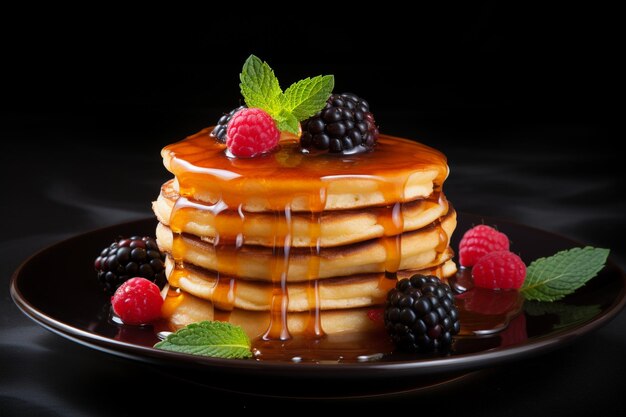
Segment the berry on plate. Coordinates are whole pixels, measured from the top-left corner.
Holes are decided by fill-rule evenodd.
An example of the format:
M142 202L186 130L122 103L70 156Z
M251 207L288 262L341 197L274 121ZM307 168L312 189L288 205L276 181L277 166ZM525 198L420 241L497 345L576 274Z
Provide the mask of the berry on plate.
M489 253L497 251L509 251L509 239L505 234L487 225L478 225L467 231L463 236L459 245L459 260L461 265L465 267L473 266L484 256Z
M392 339L398 348L407 351L429 351L446 348L452 344L452 337L460 331L459 315L454 302L454 296L449 286L434 276L426 276L417 274L408 279L402 279L388 293L384 316L385 326Z
M129 238L120 238L104 249L95 260L94 266L98 274L98 279L105 290L111 294L123 283L132 277L139 276L164 286L165 280L165 268L164 263L165 255L161 253L155 240L150 237L133 236Z
M231 153L236 157L251 158L271 151L278 145L280 134L275 122L267 112L257 108L244 108L234 114L228 123L226 138L226 144Z
M146 324L161 318L161 310L163 302L158 286L144 278L136 277L128 280L119 287L111 299L111 303L114 311L121 319L126 324L135 325Z
M526 266L519 256L509 251L496 251L488 254L482 257L474 266L472 270L472 275L474 280L474 284L478 287L494 289L519 289L523 284L526 274Z

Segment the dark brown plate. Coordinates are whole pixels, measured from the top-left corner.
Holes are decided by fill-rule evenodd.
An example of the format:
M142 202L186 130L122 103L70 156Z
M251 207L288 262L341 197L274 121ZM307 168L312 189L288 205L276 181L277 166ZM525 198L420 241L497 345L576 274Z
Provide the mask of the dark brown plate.
M222 389L251 392L263 395L332 397L388 394L426 388L457 380L468 372L527 357L559 347L605 324L623 308L626 302L626 277L611 259L600 274L585 286L558 303L535 305L527 304L515 330L507 335L496 335L458 343L456 350L448 355L391 356L377 362L324 364L222 359L187 355L154 349L155 335L151 327L120 326L110 320L108 297L101 293L96 282L93 261L94 257L118 235L153 234L156 223L152 218L117 225L83 234L58 243L35 254L21 265L12 278L11 293L14 301L23 312L40 325L68 339L101 351L159 366L163 371ZM561 236L510 222L461 213L453 247L457 247L459 236L473 224L493 224L510 237L515 251L527 262L542 256L548 256L560 250L581 245Z

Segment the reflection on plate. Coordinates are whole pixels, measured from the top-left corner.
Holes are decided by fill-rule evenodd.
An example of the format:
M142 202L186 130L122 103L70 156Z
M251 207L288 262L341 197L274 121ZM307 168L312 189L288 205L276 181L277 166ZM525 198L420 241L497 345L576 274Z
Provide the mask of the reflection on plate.
M599 275L575 293L556 303L525 302L523 314L514 318L504 332L482 337L460 338L450 355L391 355L380 360L360 363L320 364L246 360L231 360L194 356L158 350L151 347L157 340L154 329L150 326L142 327L122 326L111 320L108 299L99 289L93 269L93 258L118 235L153 234L156 220L146 219L100 229L66 240L41 251L30 258L15 272L11 285L11 295L22 311L40 325L75 342L112 354L157 365L165 372L223 389L271 395L288 396L326 397L376 395L430 388L445 382L457 380L468 372L508 361L520 359L572 341L576 337L598 328L616 315L626 304L626 276L611 260ZM454 248L458 245L459 235L474 224L494 224L509 236L525 260L551 255L560 250L580 245L568 239L543 231L509 222L460 213Z

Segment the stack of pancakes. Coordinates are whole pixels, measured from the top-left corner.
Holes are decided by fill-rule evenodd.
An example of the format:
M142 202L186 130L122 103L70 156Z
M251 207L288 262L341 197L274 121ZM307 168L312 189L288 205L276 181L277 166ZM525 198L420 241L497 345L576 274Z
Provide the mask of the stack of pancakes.
M367 158L381 158L356 167L334 156L322 161L330 166L319 167L301 159L289 162L299 152L295 146L284 145L277 155L242 161L229 159L223 152L223 146L210 138L207 130L163 149L164 165L176 177L164 184L153 208L158 219L157 238L160 248L168 253L167 274L171 286L178 288L174 296L166 297L166 310L175 327L202 320L225 319L241 325L252 335L260 335L280 319L290 334L297 334L315 328L326 333L365 330L373 325L366 312L383 304L387 293L397 279L417 273L435 274L445 278L457 272L448 243L456 224L456 214L440 191L448 171L444 156L428 147L400 139L382 136L376 149ZM429 152L428 158L416 159L414 164L387 164L392 148L404 147L416 153Z

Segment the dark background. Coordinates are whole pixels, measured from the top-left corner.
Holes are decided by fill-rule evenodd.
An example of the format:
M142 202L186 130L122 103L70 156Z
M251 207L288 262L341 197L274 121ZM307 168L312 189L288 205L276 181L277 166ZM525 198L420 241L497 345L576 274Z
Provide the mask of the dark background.
M76 19L57 9L5 15L1 35L3 63L0 170L5 184L2 200L0 339L0 415L107 415L115 411L115 396L139 392L141 396L128 412L156 410L156 400L172 383L190 396L254 410L274 406L270 400L217 394L200 386L168 378L152 369L76 346L35 326L13 306L7 291L10 274L26 257L45 245L93 228L150 215L149 204L167 176L158 153L163 146L203 128L239 103L238 72L250 52L271 63L284 87L306 76L331 73L336 77L336 92L351 91L367 99L383 132L419 140L446 152L452 170L445 191L458 210L509 219L562 234L592 245L611 248L614 258L624 267L625 210L623 156L611 145L622 138L615 101L622 102L617 58L621 52L612 18L616 11L595 7L500 6L491 1L458 7L416 6L415 10L360 8L361 14L339 14L332 4L311 5L309 11L285 16L266 11L216 10L212 12L155 10L132 13L127 10L74 11ZM572 415L625 412L621 387L626 386L624 313L605 328L557 352L492 370L477 385L453 387L436 395L396 400L402 407L436 400L443 412L467 407L469 415L526 415L530 412L557 412ZM284 402L295 410L315 405ZM368 409L379 403L365 402Z

